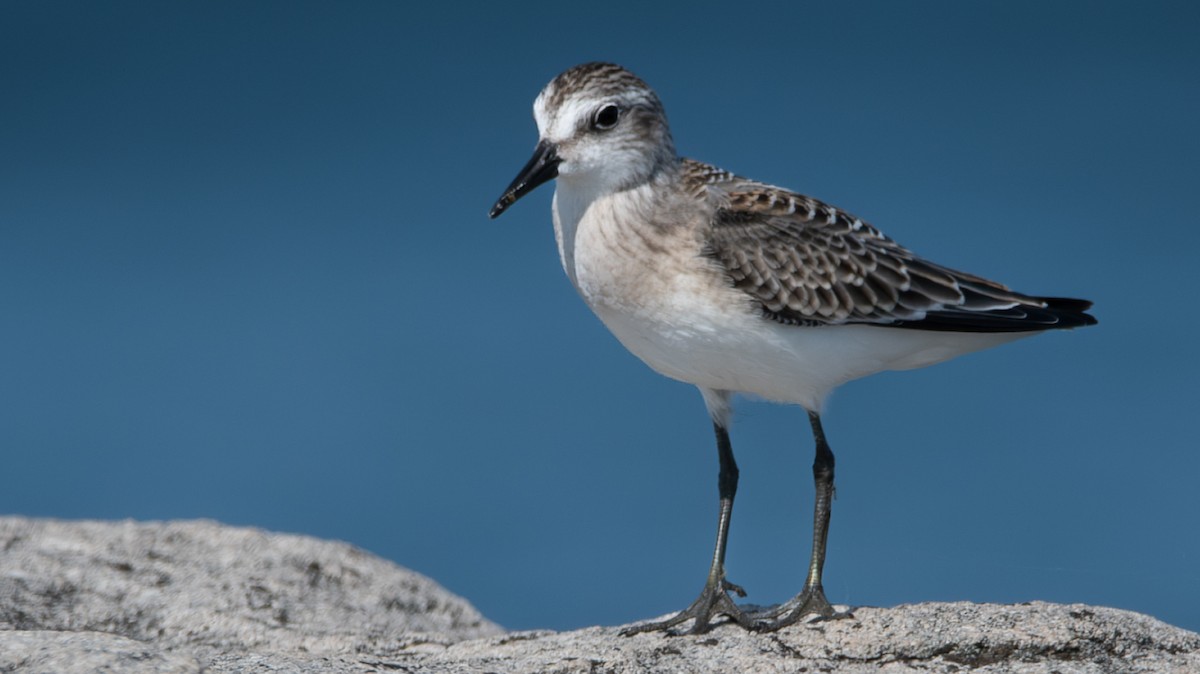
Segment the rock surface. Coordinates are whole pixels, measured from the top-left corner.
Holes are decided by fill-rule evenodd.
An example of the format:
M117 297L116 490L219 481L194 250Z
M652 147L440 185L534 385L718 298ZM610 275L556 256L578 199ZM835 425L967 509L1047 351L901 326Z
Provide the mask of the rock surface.
M168 653L154 645L110 634L93 632L41 631L0 632L0 672L30 672L47 673L70 672L108 672L126 674L197 674L203 670L195 657Z
M772 634L752 634L732 625L722 626L705 635L676 637L649 634L622 639L614 628L594 628L568 633L517 634L450 645L440 654L407 660L391 660L415 671L446 672L652 672L751 672L766 674L825 672L862 674L913 672L1066 673L1200 672L1200 636L1135 613L1086 606L1039 603L1016 605L982 605L963 602L855 609L853 619L800 625Z
M616 626L565 632L505 633L465 602L426 578L346 544L203 522L68 522L0 517L0 672L180 672L420 672L439 673L528 672L957 672L1019 673L1200 672L1200 635L1131 612L1086 606L1037 603L1009 606L962 603L855 609L854 619L800 625L772 634L752 634L727 624L704 635L671 637L655 634L621 637Z
M131 638L149 650L186 654L203 662L226 653L289 655L312 658L359 648L369 652L377 644L392 650L413 643L446 643L502 633L503 629L482 617L468 602L447 592L432 580L347 544L226 526L206 521L158 522L118 522L37 520L0 517L0 631L0 654L0 673L13 665L14 633L20 634L26 651L35 640L51 638L53 631L90 634L94 642L109 634ZM38 668L30 671L97 671L81 665L81 669ZM129 645L124 639L112 647L123 654Z

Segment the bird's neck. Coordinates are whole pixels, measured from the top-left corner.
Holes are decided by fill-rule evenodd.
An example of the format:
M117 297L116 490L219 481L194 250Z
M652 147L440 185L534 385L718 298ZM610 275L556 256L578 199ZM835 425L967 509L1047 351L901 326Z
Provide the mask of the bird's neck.
M635 211L652 201L650 197L653 192L663 190L670 183L679 179L681 163L677 160L659 165L649 177L630 186L615 190L600 181L561 175L556 181L556 189L553 201L553 218L556 238L563 268L574 285L578 288L575 260L577 233L580 225L590 210L601 204L611 204L612 207Z

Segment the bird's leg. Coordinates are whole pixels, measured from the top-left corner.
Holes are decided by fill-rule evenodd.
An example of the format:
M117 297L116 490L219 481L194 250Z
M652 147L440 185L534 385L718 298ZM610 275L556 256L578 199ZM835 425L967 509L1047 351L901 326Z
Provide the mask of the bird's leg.
M815 489L813 544L807 577L802 591L792 599L772 610L751 616L754 630L772 631L795 623L811 614L826 619L852 617L849 612L836 612L826 598L822 584L822 576L834 488L834 456L826 440L818 413L809 412L816 448L813 470Z
M745 591L740 587L726 580L724 565L730 520L739 474L734 458L727 429L721 422L714 420L720 466L718 479L720 503L716 544L707 580L698 598L686 609L665 620L635 625L621 631L626 636L651 631L668 630L689 620L694 622L684 633L701 634L709 629L712 619L719 615L725 615L744 626L749 627L748 615L738 608L728 593L732 592L740 596L745 596Z

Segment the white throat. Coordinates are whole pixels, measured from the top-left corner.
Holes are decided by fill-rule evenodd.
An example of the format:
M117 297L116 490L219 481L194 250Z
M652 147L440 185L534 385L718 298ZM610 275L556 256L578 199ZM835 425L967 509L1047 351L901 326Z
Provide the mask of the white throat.
M560 176L556 181L556 188L552 204L552 210L555 235L563 268L573 285L579 287L575 260L577 232L581 221L589 209L594 203L608 194L610 188L601 181Z

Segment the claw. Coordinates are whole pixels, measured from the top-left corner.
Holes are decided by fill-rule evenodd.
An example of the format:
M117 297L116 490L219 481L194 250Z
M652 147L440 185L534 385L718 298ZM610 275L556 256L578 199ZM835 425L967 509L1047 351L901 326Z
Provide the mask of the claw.
M735 604L728 592L732 592L741 598L747 595L741 587L722 579L707 582L699 597L687 608L664 620L635 625L622 629L620 635L626 636L655 631L665 631L668 635L677 636L684 634L703 634L711 628L713 619L721 615L725 615L744 627L751 628L750 616ZM693 623L688 629L680 631L671 629L691 619Z
M723 589L727 592L732 591L739 597L745 598L747 595L746 591L740 586L723 579L721 581Z
M756 631L765 632L775 631L797 623L807 616L816 616L812 622L853 618L851 611L837 612L826 598L820 585L807 587L797 596L776 608L749 616L750 628Z

